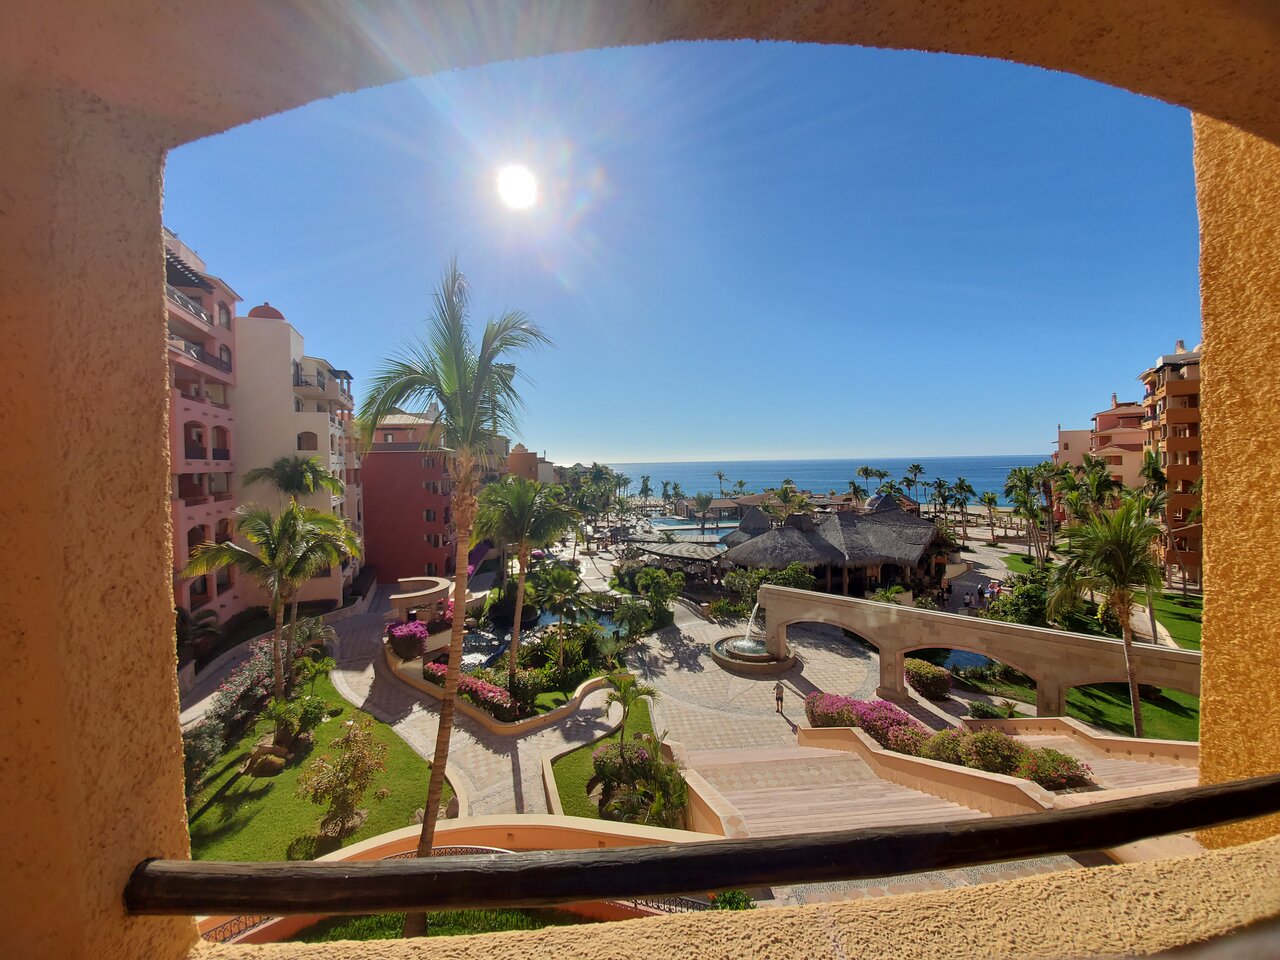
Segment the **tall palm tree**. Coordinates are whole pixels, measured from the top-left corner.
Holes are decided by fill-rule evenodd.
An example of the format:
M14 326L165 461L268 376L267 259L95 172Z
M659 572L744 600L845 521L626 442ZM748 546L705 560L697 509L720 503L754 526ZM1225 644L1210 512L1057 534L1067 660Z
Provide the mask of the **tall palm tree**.
M979 503L987 509L992 542L996 542L995 523L996 510L999 504L999 497L994 491L985 491L979 498Z
M680 482L672 482L671 493L673 501L677 503L685 497Z
M722 499L725 495L725 490L724 486L727 476L722 470L717 470L714 475L717 479L719 484L719 494Z
M244 547L231 540L220 543L205 542L197 546L183 571L183 576L201 576L232 566L255 579L269 599L269 610L275 622L273 634L274 686L276 698L285 697L285 687L282 638L285 607L305 581L358 549L342 519L331 513L301 506L294 500L277 515L262 507L243 505L235 510L237 532L250 546Z
M925 473L925 468L919 463L913 463L908 466L906 472L909 478L909 482L904 477L904 481L912 492L912 498L919 502L915 492L920 482L920 477Z
M607 678L613 689L608 692L603 708L606 717L613 703L621 706L621 715L618 733L618 743L625 746L625 726L630 713L635 704L644 699L654 702L659 699L659 693L656 687L638 681L636 677L629 673L619 673ZM626 761L625 748L621 752L622 761Z
M951 500L952 490L950 483L942 478L937 478L932 482L933 494L933 498L938 504L939 508L944 520L946 519L947 511L949 504Z
M491 444L505 432L513 434L521 402L517 386L518 371L511 358L524 351L549 343L549 338L520 311L509 312L486 323L477 340L468 326L469 285L453 261L433 297L433 309L425 330L385 363L374 378L359 415L366 436L373 436L378 423L397 409L414 409L424 412L434 403L440 412L427 437L427 444L452 450L449 466L453 487L451 507L455 530L454 604L466 606L468 558L476 507L478 470L491 460ZM453 621L439 723L424 812L423 827L417 850L419 857L430 855L443 787L461 668L465 613L461 608ZM406 919L406 936L425 931L425 914L410 912Z
M661 498L663 505L664 511L670 513L668 506L670 500L670 496L671 482L664 479L661 483Z
M566 618L575 623L583 610L587 593L578 574L571 568L557 565L549 568L543 568L536 585L539 597L549 610L559 617L557 633L559 646L557 660L560 670L564 669L564 626Z
M872 489L871 481L875 475L875 469L865 464L857 468L855 474L863 483L868 490Z
M1087 471L1080 477L1079 486L1096 511L1100 511L1110 507L1123 486L1111 476L1104 463L1102 469L1091 469Z
M705 530L708 512L714 499L710 493L704 492L699 492L693 497L694 508L700 520L700 533L705 536Z
M862 501L866 500L868 496L868 491L866 487L860 484L855 480L848 481L848 493Z
M1058 489L1066 477L1071 475L1071 469L1065 464L1056 464L1050 460L1045 460L1031 469L1044 503L1044 512L1048 528L1049 547L1055 547L1054 503Z
M576 520L578 514L565 502L562 489L517 476L509 476L503 481L486 486L480 493L474 530L474 537L492 539L495 543L516 545L517 577L514 619L508 651L509 668L508 689L514 690L528 567L532 550L550 543L562 535Z
M742 496L746 494L747 490L747 486L744 480L738 479L740 480L734 481L733 490L736 496Z
M177 646L180 655L194 648L203 641L216 640L223 634L218 624L216 611L206 608L193 612L181 607L175 607L175 631Z
M962 531L962 542L967 539L967 505L976 496L976 492L969 482L964 477L958 477L952 486L952 494L955 502L961 511Z
M243 480L244 484L267 483L289 496L297 498L324 490L336 496L342 495L344 488L343 481L335 474L326 469L317 456L305 457L294 455L277 458L269 467L257 467L245 473Z
M1004 489L1005 496L1013 506L1015 514L1024 518L1027 530L1027 557L1031 556L1033 542L1035 547L1037 559L1042 560L1042 547L1039 535L1039 506L1038 483L1031 467L1019 466L1010 470L1007 476Z
M651 484L651 477L648 475L642 475L638 494L641 500L647 502L652 497L653 491Z
M1153 450L1145 450L1143 458L1143 462L1140 468L1140 475L1145 481L1144 488L1147 493L1154 494L1165 491L1167 484L1166 475L1160 464L1159 455Z
M1052 616L1079 603L1084 590L1100 592L1120 621L1135 733L1140 738L1144 735L1137 678L1132 661L1132 631L1129 614L1136 596L1151 593L1160 587L1161 575L1152 550L1160 530L1147 514L1143 504L1128 500L1113 511L1098 513L1082 524L1050 599L1049 609Z

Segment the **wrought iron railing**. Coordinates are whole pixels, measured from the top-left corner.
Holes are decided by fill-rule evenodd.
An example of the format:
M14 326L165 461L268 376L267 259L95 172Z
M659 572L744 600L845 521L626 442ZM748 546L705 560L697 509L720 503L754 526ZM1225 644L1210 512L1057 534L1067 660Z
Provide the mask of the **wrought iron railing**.
M207 324L213 326L213 321L210 315L197 303L189 297L179 291L171 285L166 284L166 293L169 299L181 306Z
M186 459L197 459L202 460L207 459L205 447L192 444L185 445L185 453Z
M230 460L230 452L228 448L212 448L212 459L217 460Z

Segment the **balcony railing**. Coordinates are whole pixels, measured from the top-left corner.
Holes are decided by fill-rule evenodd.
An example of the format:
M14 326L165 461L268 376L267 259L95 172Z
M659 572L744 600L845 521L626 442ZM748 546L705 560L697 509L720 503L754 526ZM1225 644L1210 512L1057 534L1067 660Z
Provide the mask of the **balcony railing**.
M232 491L222 491L212 493L212 499L216 502L224 502L232 499L233 495Z
M185 353L193 358L214 368L229 373L232 369L231 362L208 353L202 345L180 337L170 336L169 343L171 347Z
M315 386L314 380L301 375L295 374L293 378L293 385L296 387L310 387Z
M230 452L228 448L213 448L212 453L212 459L225 461L230 459Z
M195 459L202 460L207 459L207 451L203 446L192 444L185 445L185 453L186 459Z
M166 294L169 299L197 317L208 325L213 326L213 321L210 315L197 303L189 297L183 294L171 285L166 284Z
M124 890L125 908L133 915L231 915L359 914L415 910L543 906L576 901L666 897L696 891L868 879L1054 855L1109 849L1141 840L1254 818L1280 811L1280 773L1223 784L1190 788L1048 812L949 823L850 830L772 838L752 838L657 846L382 861L258 863L147 859L137 865Z

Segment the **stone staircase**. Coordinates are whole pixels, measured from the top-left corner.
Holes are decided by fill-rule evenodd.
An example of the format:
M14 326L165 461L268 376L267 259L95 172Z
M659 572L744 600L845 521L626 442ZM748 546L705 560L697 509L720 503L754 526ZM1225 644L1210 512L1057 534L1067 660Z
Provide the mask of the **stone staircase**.
M769 749L690 751L686 764L705 779L743 814L747 831L751 836L769 836L872 827L886 827L980 818L987 814L878 778L863 761L851 753L807 747L788 747Z
M1092 779L1103 789L1123 789L1137 787L1162 786L1169 790L1198 785L1198 768L1152 760L1143 760L1110 755L1072 737L1061 735L1020 735L1015 738L1030 748L1048 747L1075 757L1090 766Z

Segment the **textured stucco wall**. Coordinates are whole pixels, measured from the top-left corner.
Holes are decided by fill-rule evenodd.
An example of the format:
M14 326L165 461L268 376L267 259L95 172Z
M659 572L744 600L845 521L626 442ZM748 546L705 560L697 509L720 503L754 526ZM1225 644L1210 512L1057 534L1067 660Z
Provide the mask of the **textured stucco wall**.
M0 307L12 400L0 439L0 616L7 641L0 693L0 873L7 893L0 908L0 942L12 956L175 958L193 942L189 920L125 918L119 896L130 867L142 857L185 855L170 601L160 208L162 149L325 96L431 71L513 57L617 44L746 37L943 50L1004 58L1073 72L1181 104L1280 144L1280 6L1265 0L941 0L935 4L882 0L727 4L714 0L582 0L568 17L560 4L492 1L351 4L308 0L198 2L194 0L16 0L6 6L0 53ZM1204 252L1206 522L1209 540L1203 759L1205 779L1278 768L1275 720L1277 601L1261 576L1280 521L1269 507L1280 409L1274 361L1279 253L1276 148L1217 123L1197 122L1197 146ZM1245 901L1274 913L1280 906L1257 899L1280 884L1244 864L1238 859L1208 859L1168 871L1177 895L1147 903L1158 877L1090 872L1013 892L939 894L926 916L899 902L740 918L675 918L656 941L598 930L534 935L513 951L535 956L546 936L594 956L681 953L696 939L700 956L829 954L852 935L838 920L847 911L866 935L895 943L953 944L956 918L972 918L959 945L989 957L1017 930L1019 953L1043 948L1037 937L1107 936L1120 924L1117 950L1179 942L1243 919L1228 905ZM393 956L405 945L368 945L358 948L274 948L274 954ZM1237 841L1275 828L1256 824L1222 832ZM617 951L584 947L587 937L617 936ZM1153 931L1158 910L1172 901L1181 913ZM1210 916L1202 893L1215 890ZM440 955L448 945L416 947Z
M1280 592L1276 589L1272 562L1280 537L1280 510L1275 509L1280 482L1280 236L1280 146L1253 138L1215 120L1194 118L1197 193L1201 228L1201 271L1204 354L1201 367L1204 459L1204 609L1201 782L1210 783L1280 771ZM1280 831L1280 816L1210 831L1203 838L1207 844L1235 843Z
M5 892L0 911L0 954L60 957L172 957L195 938L189 919L128 920L121 905L121 889L140 856L188 856L183 800L170 574L167 376L159 198L162 148L137 120L92 98L27 88L0 94L0 302L9 400L0 446L4 490L0 497L0 631L4 661L0 679L0 872Z

